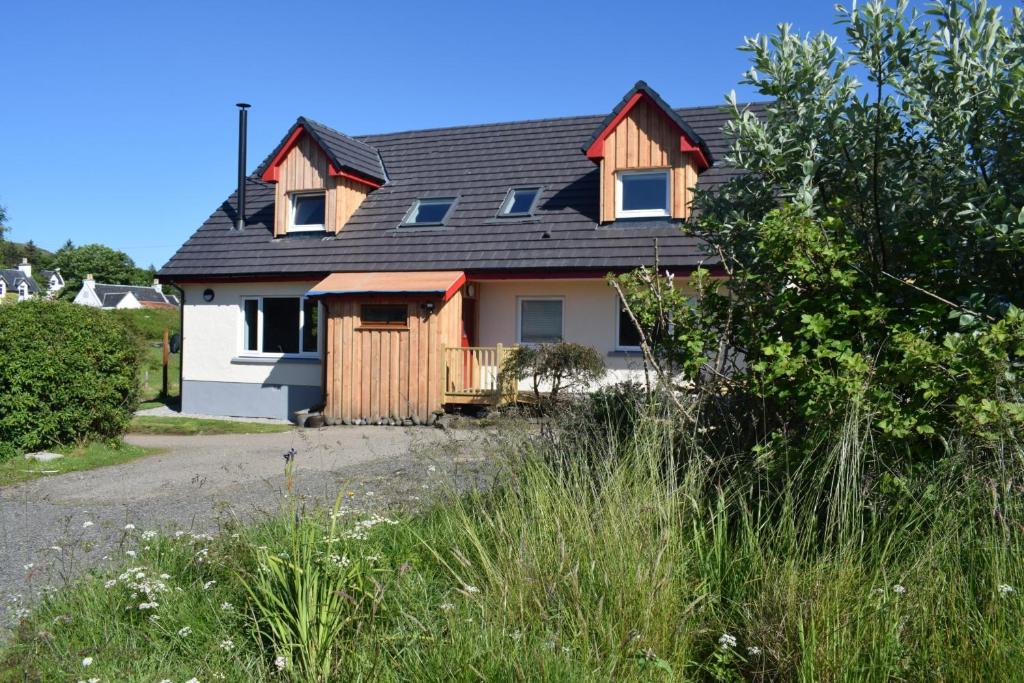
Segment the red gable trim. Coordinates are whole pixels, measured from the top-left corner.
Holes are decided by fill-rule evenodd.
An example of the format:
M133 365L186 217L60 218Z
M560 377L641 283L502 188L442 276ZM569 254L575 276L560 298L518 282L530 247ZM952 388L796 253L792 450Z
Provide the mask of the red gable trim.
M278 182L280 167L289 152L295 147L305 130L303 126L297 126L273 159L263 174L262 179L266 182Z
M586 151L586 156L592 160L597 161L604 157L604 142L608 135L617 128L635 106L643 99L651 99L643 92L636 92L626 103L619 112L598 136ZM651 106L680 131L680 150L685 153L694 154L697 159L699 170L703 171L711 166L706 156L699 146L695 144L683 130L679 129L678 124L669 117L652 99Z
M594 143L586 150L586 156L593 160L598 160L604 157L604 142L606 138L622 121L644 96L643 92L636 92L623 107L618 114L598 136Z
M366 185L374 189L381 187L380 183L346 171L337 169L329 162L329 173L331 176L342 177L358 183Z
M308 134L304 125L298 125L269 164L262 176L264 182L278 182L281 165L291 150L297 145L303 134ZM332 163L328 162L328 168L330 176L339 176L368 186L374 189L381 187L380 183L346 171L336 169ZM314 137L310 135L314 143L324 151Z

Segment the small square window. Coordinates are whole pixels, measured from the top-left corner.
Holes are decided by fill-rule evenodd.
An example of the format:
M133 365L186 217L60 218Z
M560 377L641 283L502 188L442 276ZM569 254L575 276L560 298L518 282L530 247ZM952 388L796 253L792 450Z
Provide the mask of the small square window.
M292 220L290 228L293 231L321 231L325 229L325 193L320 192L316 193L292 194Z
M406 327L408 323L408 306L404 304L365 304L361 306L360 313L361 325L368 327Z
M669 215L669 170L659 170L657 171L621 172L617 173L616 214L618 218L646 217L660 217Z
M511 188L508 193L500 208L499 216L528 216L532 215L536 201L540 193L540 188Z
M519 343L532 344L557 343L563 340L563 301L559 299L520 299Z
M411 226L422 225L442 225L448 216L455 201L455 198L439 198L435 199L417 199L405 217L403 224Z

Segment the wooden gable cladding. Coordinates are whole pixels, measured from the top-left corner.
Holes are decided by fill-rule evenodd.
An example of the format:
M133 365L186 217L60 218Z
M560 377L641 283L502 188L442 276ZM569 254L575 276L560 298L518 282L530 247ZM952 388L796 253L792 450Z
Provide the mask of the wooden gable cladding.
M459 290L446 303L439 297L359 296L323 298L326 309L325 415L343 420L416 417L425 423L433 411L441 408L443 397L443 346L461 346L462 294ZM409 308L408 326L394 328L368 327L361 325L360 312L362 304L403 303ZM433 303L433 311L424 309L425 303Z
M330 175L330 163L324 152L309 134L303 133L281 163L278 171L275 194L274 237L281 237L287 233L291 208L291 193L320 190L325 190L325 230L335 234L343 228L372 188L366 185L341 176Z
M600 222L605 223L616 219L616 184L615 173L620 170L661 169L670 169L670 213L673 218L682 219L688 218L693 187L697 184L697 167L692 155L681 151L679 130L669 119L646 99L641 99L603 140L603 156L600 162Z

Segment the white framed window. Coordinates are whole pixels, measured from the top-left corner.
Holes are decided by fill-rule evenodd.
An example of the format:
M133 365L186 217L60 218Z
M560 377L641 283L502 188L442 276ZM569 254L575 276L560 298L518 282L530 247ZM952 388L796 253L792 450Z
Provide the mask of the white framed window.
M444 225L456 201L455 197L445 197L447 198L416 199L404 218L402 224L404 226L433 226Z
M520 188L511 188L502 203L498 213L499 217L526 217L532 215L541 192L541 188L537 187L524 187Z
M517 330L517 343L526 344L558 343L564 339L564 297L520 297L518 301Z
M321 327L319 302L315 299L295 296L253 296L243 298L241 302L241 324L240 355L251 356L294 357L317 357L320 352Z
M0 297L2 297L6 295L6 283L1 278L0 280Z
M616 340L615 349L619 351L641 351L640 335L619 296L615 293L613 302L614 306L616 326Z
M326 202L326 194L324 190L314 192L299 192L290 194L291 208L289 227L289 232L316 232L325 230Z
M669 216L670 180L670 170L620 171L616 173L616 218L665 217Z

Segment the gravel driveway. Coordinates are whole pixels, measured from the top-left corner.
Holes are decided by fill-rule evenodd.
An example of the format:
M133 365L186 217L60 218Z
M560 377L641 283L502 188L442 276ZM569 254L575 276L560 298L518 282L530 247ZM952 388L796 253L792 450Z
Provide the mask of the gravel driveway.
M295 473L297 495L330 505L341 490L355 494L346 505L370 510L416 504L435 492L486 484L489 470L484 454L490 451L484 431L448 431L420 428L340 427L267 434L208 436L130 436L125 440L137 445L164 448L166 452L116 466L65 474L0 489L0 605L0 626L9 625L20 604L50 586L60 586L91 566L123 559L124 526L130 523L138 529L216 531L218 518L228 515L249 519L277 509L282 499L284 455L291 447L297 450Z

